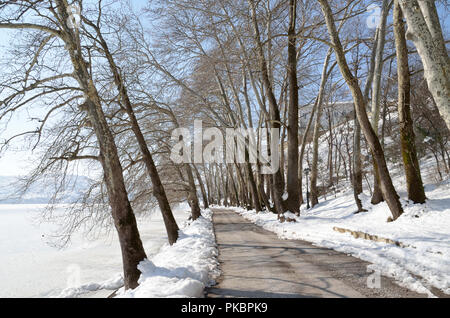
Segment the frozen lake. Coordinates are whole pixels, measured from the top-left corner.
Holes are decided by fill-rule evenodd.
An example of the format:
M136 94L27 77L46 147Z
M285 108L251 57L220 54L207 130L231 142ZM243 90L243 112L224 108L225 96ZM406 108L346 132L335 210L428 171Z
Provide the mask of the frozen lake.
M93 282L102 282L112 278L122 271L120 248L115 230L108 235L104 235L94 241L86 240L81 233L75 235L70 245L62 250L47 245L47 235L51 233L53 226L47 223L38 224L35 217L46 205L32 205L6 204L0 206L0 297L49 297L56 296L73 282L73 271L75 270L81 284ZM144 247L149 258L159 251L160 247L168 241L161 215L158 210L153 215L138 219L138 224ZM174 215L180 227L188 217L187 208L174 210Z

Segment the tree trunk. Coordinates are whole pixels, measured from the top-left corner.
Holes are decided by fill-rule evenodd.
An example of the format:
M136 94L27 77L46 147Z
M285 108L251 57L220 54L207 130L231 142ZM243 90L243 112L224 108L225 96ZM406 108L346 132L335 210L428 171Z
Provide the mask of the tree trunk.
M325 87L326 82L328 77L327 75L327 71L332 52L329 48L323 66L321 82L317 100L317 113L315 121L314 131L313 136L313 156L311 166L311 170L310 181L311 183L310 190L311 206L313 207L318 204L318 192L317 188L318 168L318 157L319 137L321 125L321 120L323 109L323 102Z
M113 74L114 80L125 108L127 114L130 120L132 130L136 138L148 173L151 179L153 188L153 194L156 198L162 214L168 236L168 240L170 245L174 244L178 238L178 226L174 217L163 185L160 179L157 169L138 122L126 88L125 84L116 64L107 44L102 35L99 28L92 24L90 25L95 28L105 55L108 61L110 69Z
M270 116L270 127L277 129L279 132L281 122L279 110L273 90L272 84L269 78L269 74L259 30L256 14L256 10L254 0L248 0L251 8L251 15L254 32L254 36L257 48L257 52L261 74L261 78L264 89L265 88L270 110L269 112ZM272 185L273 189L273 197L277 213L282 214L285 210L282 197L284 186L280 170L279 169L273 173L273 181ZM271 149L272 156L275 155L279 155L279 149Z
M356 110L354 107L354 126L353 153L352 159L353 161L353 189L355 202L357 206L357 212L361 212L365 211L362 205L361 198L360 200L359 195L363 192L362 181L363 176L362 173L361 150L361 128L357 119Z
M298 117L299 113L298 104L298 93L297 68L296 45L295 28L296 30L296 0L289 0L289 16L290 18L288 34L288 67L289 89L288 132L288 159L287 182L287 191L288 197L286 201L286 209L295 214L300 214L300 195L299 191L300 187L298 177L298 135L299 121Z
M207 194L208 203L211 204L215 204L215 201L213 200L213 196L211 192L212 190L211 181L210 164L207 170L205 167L205 178L206 182Z
M236 163L235 162L235 167L238 177L239 186L242 199L241 202L244 204L245 208L248 208L249 204L248 196L247 195L245 183L242 173L238 164Z
M223 190L224 194L224 206L227 207L228 205L228 189L226 177L223 172L223 169L221 164L220 167L220 185Z
M354 105L354 124L355 128L354 135L353 154L354 176L353 180L354 196L357 207L358 208L357 213L367 211L363 208L361 200L360 201L359 196L363 191L362 181L363 177L361 157L361 127L357 118L356 109ZM371 53L369 69L365 85L364 92L364 99L366 104L368 103L371 84L373 81L375 64L376 52L376 48L378 40L378 33L376 31L374 41L373 40L374 46Z
M378 34L377 39L375 53L374 76L372 84L372 109L371 124L377 136L379 136L380 99L381 93L381 77L383 69L383 55L385 43L386 25L388 13L390 9L389 2L388 0L383 0L382 7L382 14L380 24L377 29ZM377 204L383 201L382 193L380 187L380 177L378 171L376 159L373 158L374 189L371 201L372 204Z
M434 0L425 0L421 1L413 0L401 0L399 3L408 26L407 39L413 41L421 58L424 68L424 75L427 81L428 87L431 93L439 111L449 129L450 129L450 62L446 48Z
M100 160L103 168L106 187L113 220L117 231L121 248L124 274L124 281L125 289L134 288L138 286L138 280L141 274L137 267L140 262L144 260L146 256L138 230L135 216L131 207L128 197L123 177L123 173L116 146L112 133L108 125L105 117L97 90L89 73L87 65L83 59L81 53L81 45L78 33L72 29L66 24L69 18L67 11L68 6L66 1L58 0L58 13L61 18L65 43L74 69L74 73L81 88L85 92L88 115L91 122L99 144L100 152Z
M398 90L398 108L400 128L400 136L402 152L402 156L404 165L408 194L408 198L415 203L424 203L426 198L420 171L415 144L415 137L411 115L410 106L410 75L408 59L408 54L403 16L398 0L396 0L394 7L394 31L397 56Z
M235 182L233 173L231 169L232 166L228 165L227 166L227 171L229 175L230 179L230 180L235 198L235 202L236 206L240 206L241 205L239 196L239 192Z
M252 197L253 207L254 208L256 212L258 212L262 211L262 209L259 198L257 188L252 169L252 166L249 161L247 148L245 152L247 158L246 161L246 170L250 189L251 197Z
M191 208L191 216L192 220L195 220L201 216L200 208L197 194L196 187L193 175L192 170L191 164L185 162L184 166L188 179L188 201Z
M316 98L315 102L312 109L309 120L303 135L300 149L299 160L299 165L298 176L300 188L300 202L303 203L303 196L302 187L303 181L302 183L303 167L303 160L306 147L306 143L307 139L314 117L317 108L318 102L318 98ZM325 83L321 83L321 88L323 84Z
M197 167L194 164L194 171L196 175L197 180L199 184L200 189L202 194L204 209L208 209L209 208L209 204L208 199L206 193L205 187L202 179Z
M353 97L358 120L368 143L375 158L378 164L378 169L380 177L380 184L383 195L391 211L393 220L397 219L403 212L403 210L397 193L393 185L387 166L383 150L376 134L371 125L366 112L366 104L357 80L353 75L350 70L347 63L345 54L337 32L332 12L327 0L318 0L321 5L324 14L329 35L332 41L338 64L342 74L350 89Z

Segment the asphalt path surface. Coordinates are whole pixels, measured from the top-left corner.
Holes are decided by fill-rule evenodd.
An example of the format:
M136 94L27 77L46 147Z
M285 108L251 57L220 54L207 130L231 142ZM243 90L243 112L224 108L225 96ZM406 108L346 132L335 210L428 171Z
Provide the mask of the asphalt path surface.
M341 298L382 297L427 297L399 286L390 278L382 276L378 280L375 272L368 267L370 263L330 249L317 247L306 241L294 240L281 240L274 234L248 221L233 211L216 208L213 215L213 221L219 252L219 260L222 273L215 286L207 290L207 297L293 298L314 297L337 297Z

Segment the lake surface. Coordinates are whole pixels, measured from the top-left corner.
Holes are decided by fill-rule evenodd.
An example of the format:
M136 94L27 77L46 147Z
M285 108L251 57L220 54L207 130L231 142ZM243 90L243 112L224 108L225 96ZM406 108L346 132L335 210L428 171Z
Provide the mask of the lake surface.
M73 237L70 245L66 248L61 250L49 245L49 237L55 228L52 224L39 222L38 217L46 205L32 205L6 204L0 206L0 297L50 297L57 296L60 292L73 283L73 270L77 271L77 279L82 284L94 282L99 283L112 278L122 272L122 263L119 243L115 229L93 241L86 239L84 233L76 233ZM167 237L160 211L156 211L152 215L138 219L138 225L146 253L149 258L159 251L160 247L167 242ZM186 207L173 210L179 226L189 217ZM57 206L58 211L63 211L64 206Z

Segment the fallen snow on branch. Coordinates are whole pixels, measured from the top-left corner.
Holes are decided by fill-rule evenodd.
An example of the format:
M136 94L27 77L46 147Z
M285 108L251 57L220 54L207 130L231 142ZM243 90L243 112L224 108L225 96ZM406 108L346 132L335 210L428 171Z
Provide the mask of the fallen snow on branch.
M188 224L179 232L180 236L177 242L173 246L166 245L161 248L160 252L150 260L146 260L140 263L138 267L142 274L139 280L139 286L133 290L124 291L123 289L119 290L117 297L144 298L185 297L203 297L203 292L205 287L213 284L215 279L219 274L217 257L218 253L216 245L212 222L212 212L208 209L202 211L202 217Z
M300 217L295 216L296 222L288 222L280 223L276 214L268 212L257 213L237 208L237 212L247 219L264 228L278 234L281 239L299 239L311 242L318 246L330 248L346 253L374 264L384 275L393 277L399 284L421 293L433 296L430 290L431 285L450 295L450 182L445 182L439 185L427 185L426 192L428 199L425 204L414 204L402 199L405 213L393 222L387 222L390 212L385 202L381 203L375 206L370 206L370 197L362 195L363 205L370 210L364 213L354 214L356 207L351 190L341 193L337 197L323 201L315 207L307 211L302 210ZM332 229L336 226L363 232L401 242L406 246L401 247L394 244L354 238L351 234L337 232Z

